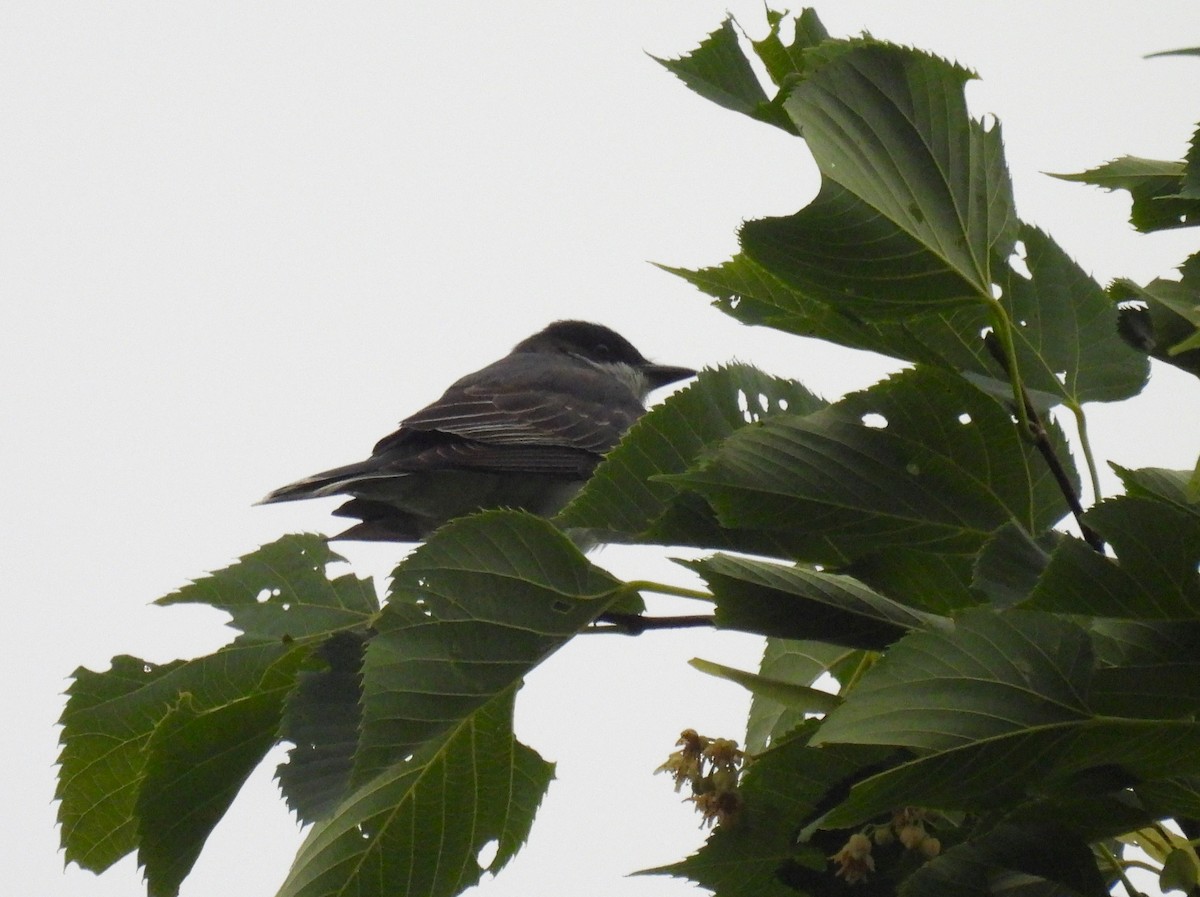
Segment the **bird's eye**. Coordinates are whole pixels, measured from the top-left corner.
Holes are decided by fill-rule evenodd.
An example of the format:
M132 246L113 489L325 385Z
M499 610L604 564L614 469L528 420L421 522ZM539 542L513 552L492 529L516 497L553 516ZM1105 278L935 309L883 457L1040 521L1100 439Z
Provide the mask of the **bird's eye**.
M595 346L595 350L597 354L604 355L609 355L611 351L608 345L602 343Z

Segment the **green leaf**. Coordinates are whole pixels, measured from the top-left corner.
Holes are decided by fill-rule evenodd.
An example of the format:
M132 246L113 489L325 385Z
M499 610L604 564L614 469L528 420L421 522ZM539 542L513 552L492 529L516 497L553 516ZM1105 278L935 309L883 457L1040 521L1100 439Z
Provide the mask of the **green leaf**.
M743 364L702 371L694 382L639 419L618 447L608 454L580 495L560 515L557 522L566 527L639 535L645 540L718 547L729 540L704 506L681 499L678 487L663 479L662 475L682 472L697 461L711 446L738 430L782 412L803 414L824 407L826 403L796 382L774 377Z
M805 50L821 43L830 37L813 9L803 9L799 15L792 19L792 39L790 43L784 43L781 32L787 16L768 9L767 16L770 29L769 33L764 39L752 41L753 48L767 70L768 75L777 87L788 88L806 69Z
M1004 825L952 848L917 868L904 882L899 891L900 897L990 897L1019 887L1022 894L1077 895L1081 897L1105 897L1110 892L1099 872L1090 846L1072 832L1052 825L1036 824ZM1053 886L1045 891L1030 891L1039 883Z
M1192 470L1173 470L1161 468L1130 469L1110 462L1110 466L1115 470L1120 477L1128 495L1141 498L1156 499L1167 502L1196 515L1200 515L1200 499L1190 493L1189 485L1194 474Z
M377 623L377 634L369 642L363 672L363 728L351 784L360 786L461 723L494 697L513 688L523 676L604 611L621 595L622 583L589 562L561 532L542 518L516 511L490 511L447 523L414 551L394 570L389 600Z
M1178 505L1149 498L1122 496L1101 502L1086 513L1084 520L1110 544L1117 559L1101 556L1076 539L1065 539L1052 556L1042 577L1026 605L1054 612L1148 619L1195 619L1200 616L1200 516Z
M722 525L744 529L765 529L787 539L799 559L825 564L840 564L883 551L891 545L939 553L962 554L977 551L995 528L1012 519L1038 534L1060 519L1066 508L1056 483L1032 448L1022 444L1004 408L958 377L933 369L918 367L808 417L777 416L733 434L722 443L703 466L670 480L701 495L713 506Z
M757 697L764 697L793 708L799 709L802 713L826 713L840 703L838 696L822 690L770 678L694 657L689 663L694 668L709 675L741 685Z
M1132 196L1131 222L1136 229L1145 232L1195 225L1200 222L1200 199L1179 197L1185 173L1185 164L1181 162L1155 160L1129 156L1125 156L1081 173L1052 175L1064 180L1084 183L1110 190L1123 189L1128 191Z
M971 546L960 552L928 551L900 546L889 546L884 550L856 558L841 570L897 601L932 613L944 615L983 603L985 596L974 588L973 570L976 554Z
M92 871L101 871L140 846L145 827L139 810L143 784L152 755L158 770L170 765L170 759L161 752L172 745L160 734L154 755L150 751L152 736L186 694L189 712L208 711L189 736L221 741L225 718L240 719L242 707L252 707L257 723L270 715L258 701L281 701L308 649L290 642L229 646L208 657L158 666L132 657L115 657L109 670L97 673L80 667L75 671L62 718L60 769L56 797L60 802L58 814L66 859ZM206 794L197 795L192 781L172 782L159 776L157 782L174 789L159 796L180 806L212 797ZM232 756L227 763L220 757L204 773L233 785L245 777L243 761ZM160 869L152 867L147 873L155 877Z
M740 45L732 17L728 17L717 30L711 33L694 51L677 59L653 58L682 80L689 88L705 98L723 107L796 133L795 126L779 106L769 100Z
M280 729L280 739L293 743L286 761L277 767L277 779L288 805L305 824L327 816L347 793L362 721L361 708L362 687L361 671L368 634L349 631L334 634L313 653L326 664L324 669L302 671L297 678L297 685L286 701Z
M231 625L253 639L277 640L281 638L297 639L365 625L380 608L371 580L346 575L330 580L325 575L326 564L344 559L331 551L324 537L310 534L285 536L241 558L234 565L213 573L154 602L160 605L191 603L206 604L228 612L232 618Z
M793 88L784 106L803 132L822 174L822 189L812 204L792 217L748 222L741 231L742 248L752 259L789 284L829 303L837 303L865 316L896 317L973 301L991 301L993 257L1007 257L1017 236L1011 186L1004 164L998 126L988 130L968 116L962 89L970 73L935 57L890 45L866 42L838 52Z
M1049 615L1014 611L1001 616L982 609L962 613L952 631L919 631L906 636L866 673L841 707L828 716L813 743L852 743L887 744L920 750L941 751L1043 725L1089 717L1089 709L1080 698L1081 684L1090 681L1092 665L1090 642L1082 628Z
M813 639L854 648L881 650L913 629L939 625L940 618L911 609L878 594L848 576L729 555L718 555L686 564L703 578L716 599L716 625L790 639Z
M315 824L297 855L278 897L315 897L351 893L403 894L409 897L452 897L478 882L484 870L476 858L488 842L498 841L497 854L485 871L498 872L526 840L535 811L553 775L553 766L515 739L512 732L512 708L515 688L509 688L455 722L441 737L422 744L410 759L384 768L346 799L329 820Z
M767 638L760 667L760 676L804 687L810 687L823 675L843 663L853 661L864 653L820 642ZM753 693L747 722L746 748L749 753L757 754L779 741L804 721L806 713L792 704L778 701L762 693Z
M153 893L173 894L246 776L278 736L283 703L313 645L344 626L361 626L378 608L371 581L345 576L331 582L324 575L324 565L338 559L318 536L287 536L242 558L239 562L162 599L159 603L206 603L228 611L243 633L232 644L206 657L159 666L129 657L115 658L109 671L76 670L63 717L58 794L63 846L68 860L99 871L137 848ZM194 808L191 814L179 814L178 807Z
M1052 239L1034 227L1022 224L1019 235L1030 278L1018 273L1006 259L995 273L1001 293L999 304L1013 322L1018 365L1027 388L1077 405L1090 401L1110 401L1130 397L1141 390L1148 374L1148 361L1120 336L1117 307L1095 281L1074 263ZM980 335L992 326L991 311L982 304L911 314L898 321L865 319L841 301L827 300L786 283L743 253L718 267L694 271L667 267L716 299L716 307L747 324L762 325L918 363L930 364L1001 381L1006 380Z
M997 529L986 543L975 562L973 585L988 596L993 605L1004 608L1020 603L1032 592L1048 564L1054 545L1058 543L1060 536L1051 530L1035 541L1022 527L1010 521Z
M137 801L139 864L145 867L148 897L174 897L199 855L208 836L230 806L241 787L276 741L284 696L293 684L291 675L279 675L277 685L216 708L201 710L190 694L183 694L175 707L159 722L146 745L147 759Z
M1200 725L1190 718L1200 698L1200 677L1193 675L1189 694L1163 697L1146 704L1130 699L1129 686L1140 672L1096 668L1090 641L1082 629L1062 618L1032 612L974 610L962 614L953 633L920 631L907 636L865 674L843 704L828 716L813 743L888 744L916 751L920 756L854 785L849 798L827 816L827 825L856 825L896 806L911 805L978 812L1010 806L1033 795L1115 792L1140 780L1195 774L1200 768Z

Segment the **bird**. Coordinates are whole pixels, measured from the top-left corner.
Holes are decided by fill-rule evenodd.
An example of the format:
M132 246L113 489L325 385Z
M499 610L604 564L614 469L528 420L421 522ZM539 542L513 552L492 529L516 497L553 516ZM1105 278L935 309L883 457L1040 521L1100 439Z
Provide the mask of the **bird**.
M401 421L398 429L380 440L366 460L320 472L270 492L259 505L345 494L351 498L332 513L359 521L335 539L418 543L447 521L484 509L513 508L548 517L558 512L580 490L602 459L646 410L646 401L651 391L696 375L692 368L651 363L623 336L598 323L560 319L517 344L508 355L454 382L439 399Z

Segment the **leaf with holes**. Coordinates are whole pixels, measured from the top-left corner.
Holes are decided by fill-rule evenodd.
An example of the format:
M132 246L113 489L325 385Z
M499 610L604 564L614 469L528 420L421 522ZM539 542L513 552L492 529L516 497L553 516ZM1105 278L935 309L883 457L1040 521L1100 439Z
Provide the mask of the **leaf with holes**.
M917 367L808 417L778 416L730 435L699 467L669 480L709 501L723 526L779 533L802 560L829 565L886 552L890 546L957 555L976 552L996 528L1012 519L1036 534L1055 524L1066 510L1056 483L1030 447L1022 444L1004 408L960 378L935 369Z
M714 521L709 509L688 499L662 475L684 472L724 437L751 424L781 413L804 414L825 406L825 402L796 382L771 376L749 366L735 364L701 372L696 380L639 420L616 449L609 453L579 496L560 515L557 522L566 527L629 535L639 534L643 541L710 546L725 545L729 538Z

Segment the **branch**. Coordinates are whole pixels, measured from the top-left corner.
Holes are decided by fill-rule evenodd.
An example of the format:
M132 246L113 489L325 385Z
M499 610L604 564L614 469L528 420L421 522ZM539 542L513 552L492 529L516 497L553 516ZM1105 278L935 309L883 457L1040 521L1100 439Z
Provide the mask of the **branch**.
M710 627L714 626L714 616L675 616L651 617L630 613L606 612L597 617L596 623L610 625L594 625L585 631L631 635L639 635L648 630L676 629L687 628Z
M1027 390L1021 385L1019 389L1024 413L1018 416L1028 424L1028 435L1048 466L1080 528L1081 534L1089 546L1102 555L1105 549L1104 539L1083 521L1084 510L1077 493L1067 473L1049 440L1045 425L1033 404ZM1008 372L1008 360L998 339L991 331L985 338L985 344L990 353L1004 370Z

